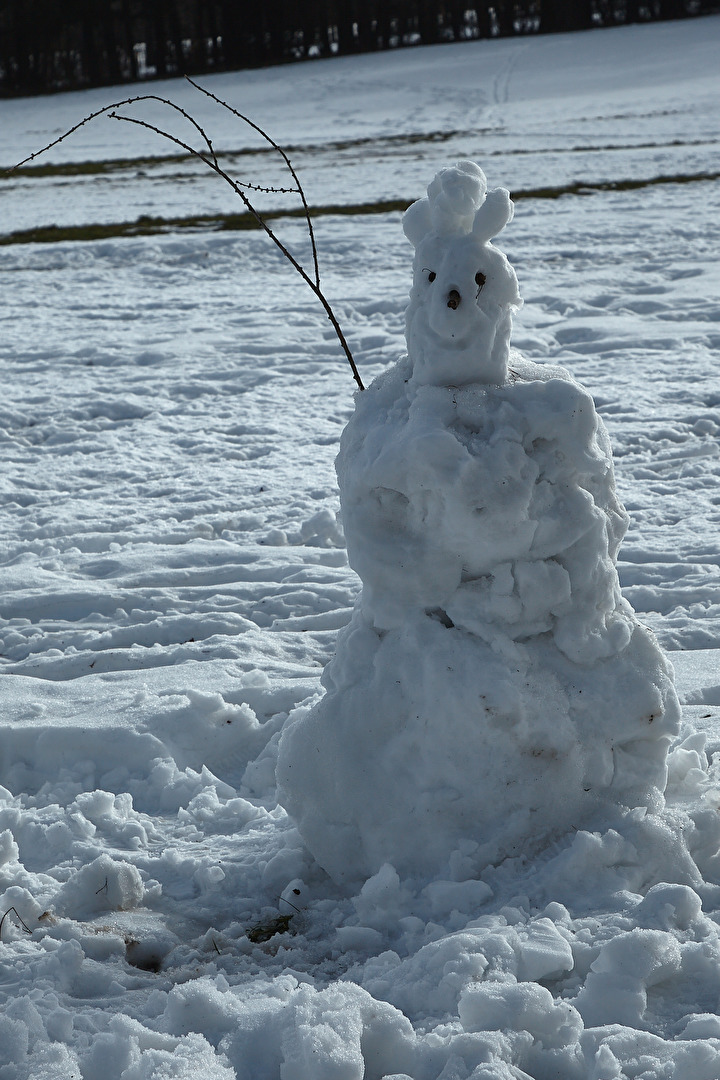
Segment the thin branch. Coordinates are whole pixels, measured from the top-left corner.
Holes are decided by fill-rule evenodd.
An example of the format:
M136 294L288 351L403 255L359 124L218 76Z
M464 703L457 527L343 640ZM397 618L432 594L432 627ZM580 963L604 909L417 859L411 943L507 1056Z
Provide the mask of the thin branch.
M347 341L331 306L324 295L317 281L310 277L302 266L278 237L250 201L238 183L214 161L176 136L142 119L120 115L115 112L109 112L109 118L143 127L167 139L202 161L211 169L224 179L240 198L248 210L268 236L276 245L313 292L323 307L349 363L356 382L360 390L364 390L364 386Z
M237 110L186 75L186 80L196 89L240 119L259 134L280 154L296 185L297 191L301 198L305 214L312 251L315 277L315 284L320 287L320 276L317 249L311 215L302 185L287 154L263 129Z
M106 114L111 117L116 109L145 101L155 101L174 109L195 128L205 143L214 166L219 167L217 157L211 141L203 127L183 108L170 100L157 95L137 95L106 106L90 114L58 138L14 165L2 171L4 175L9 175L66 139L92 120ZM264 187L247 181L235 181L238 186L263 193L278 194L298 194L298 188ZM169 137L160 128L153 128L158 132ZM202 160L209 164L203 155ZM196 151L190 151L198 156Z
M69 129L56 139L31 154L11 167L4 170L5 174L10 174L64 141L91 121L103 115L108 114L119 108L145 101L156 101L170 107L187 119L196 129L207 144L209 153L216 162L212 144L198 123L183 109L168 99L151 94L133 96L114 103L109 104L93 112Z
M277 899L284 902L293 908L297 913L302 914L302 910L293 903L281 895Z
M297 190L294 188L267 187L244 181L235 180L234 182L239 186L247 190L255 191L260 193L273 194L297 194Z
M11 912L14 913L17 919L28 934L32 934L32 932L26 924L15 907L13 906L7 909L0 919L0 941L2 936L2 928L6 918Z
M9 174L56 146L94 119L106 114L110 118L143 127L161 136L200 160L229 184L261 227L310 288L323 307L348 361L359 390L365 389L347 341L331 306L321 289L317 250L309 207L300 181L285 151L260 127L221 99L188 78L188 82L200 92L239 118L262 136L282 157L294 181L304 209L313 256L314 278L310 276L273 231L245 194L242 187L273 192L292 189L264 189L236 180L220 167L211 141L202 127L188 112L168 99L155 94L137 95L108 105L90 114L59 137L5 171ZM189 121L201 137L207 148L207 154L167 131L144 120L119 114L117 109L145 101L155 101L169 107Z

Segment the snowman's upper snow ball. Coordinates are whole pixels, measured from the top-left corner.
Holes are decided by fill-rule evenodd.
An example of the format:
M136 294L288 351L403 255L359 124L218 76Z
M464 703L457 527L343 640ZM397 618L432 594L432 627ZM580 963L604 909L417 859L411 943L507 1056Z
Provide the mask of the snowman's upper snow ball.
M504 255L490 242L513 218L513 206L508 191L501 187L488 192L485 174L474 162L464 161L441 170L428 187L426 197L412 204L403 217L404 232L416 249L406 330L409 354L413 362L414 384L461 385L475 381L500 386L507 378L512 311L522 306L515 274Z

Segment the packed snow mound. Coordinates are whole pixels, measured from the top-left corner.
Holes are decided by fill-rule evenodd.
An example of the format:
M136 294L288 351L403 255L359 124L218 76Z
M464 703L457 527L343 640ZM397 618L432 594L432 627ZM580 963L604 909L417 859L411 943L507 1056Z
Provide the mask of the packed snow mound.
M408 319L409 354L358 398L355 413L343 434L337 466L349 560L363 581L362 594L322 679L327 693L315 708L285 729L277 769L281 798L315 857L337 882L357 883L389 863L406 878L461 873L469 877L508 857L529 854L570 829L621 808L662 809L667 750L680 718L671 672L658 646L621 595L615 561L628 519L615 494L610 445L591 398L564 370L532 364L509 350L509 311L520 300L504 256L489 249L488 237L511 216L503 195L489 207L481 170L464 162L439 174L425 199L408 211L408 234L420 241ZM456 267L477 265L482 257L484 282L453 306L452 288L467 285ZM448 314L446 339L428 329L437 303L431 291L439 279ZM442 249L448 271L428 280L428 243ZM462 377L455 383L448 374L457 355ZM471 354L477 359L474 380L468 377Z

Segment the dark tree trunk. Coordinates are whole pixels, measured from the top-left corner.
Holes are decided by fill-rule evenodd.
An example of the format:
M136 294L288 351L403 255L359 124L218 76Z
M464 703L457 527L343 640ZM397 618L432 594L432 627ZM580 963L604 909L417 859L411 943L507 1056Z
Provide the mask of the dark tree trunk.
M96 86L100 84L102 80L99 59L99 51L96 44L95 33L94 5L92 0L84 0L81 11L81 60L82 76L89 85Z
M592 28L593 23L593 9L591 0L542 0L540 32L551 33L573 31Z
M659 17L662 19L679 19L687 17L688 14L684 0L661 0L660 7L660 13Z
M449 21L454 40L458 41L463 39L465 26L465 5L463 0L448 0L447 8L449 17Z
M386 49L389 47L391 32L391 13L387 0L380 0L380 4L376 6L377 31L378 43L381 48ZM379 11L378 13L377 6L379 6Z
M136 52L134 47L137 39L134 33L132 12L130 6L130 0L122 0L122 18L123 44L128 70L130 80L133 81L137 80L139 72Z
M482 0L476 7L478 34L480 38L491 38L491 20L488 0Z
M368 10L367 4L363 4L358 12L357 24L358 28L358 46L360 51L365 52L372 51L377 47L376 32L374 25L374 19L372 10Z
M16 88L21 92L26 92L34 89L30 59L31 53L31 36L28 30L28 17L23 4L17 2L14 9L14 16L16 71Z
M495 13L498 35L501 37L511 36L514 32L513 15L513 4L508 0L500 0L495 5Z
M263 35L264 55L261 60L266 63L280 63L284 58L284 50L286 17L285 4L280 0L266 0L264 6Z
M177 0L164 0L166 19L166 26L168 39L166 47L172 64L173 74L183 74L187 70L183 48L183 36L180 18L177 5Z
M104 82L121 83L121 73L119 53L114 15L109 3L100 5L101 17L101 28L105 57L105 65Z
M436 0L418 0L418 28L421 40L423 44L432 44L437 43L440 39L440 29L438 15L438 5Z
M243 33L247 35L247 26L241 32L242 7L233 0L221 0L220 10L223 65L230 70L241 66L246 60L243 47Z
M342 55L346 55L356 51L357 47L357 41L354 31L356 20L355 5L349 0L336 0L334 7L334 20L337 31L338 52Z

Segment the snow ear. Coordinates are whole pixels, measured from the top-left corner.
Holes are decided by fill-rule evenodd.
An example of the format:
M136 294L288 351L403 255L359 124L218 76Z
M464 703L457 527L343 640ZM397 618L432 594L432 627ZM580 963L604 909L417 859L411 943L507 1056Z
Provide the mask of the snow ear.
M488 193L483 203L476 212L472 231L474 236L484 244L499 234L506 225L512 220L514 213L514 207L508 190L504 188L497 188Z
M432 228L432 224L429 199L422 198L411 205L405 212L402 219L403 230L408 239L416 248Z

